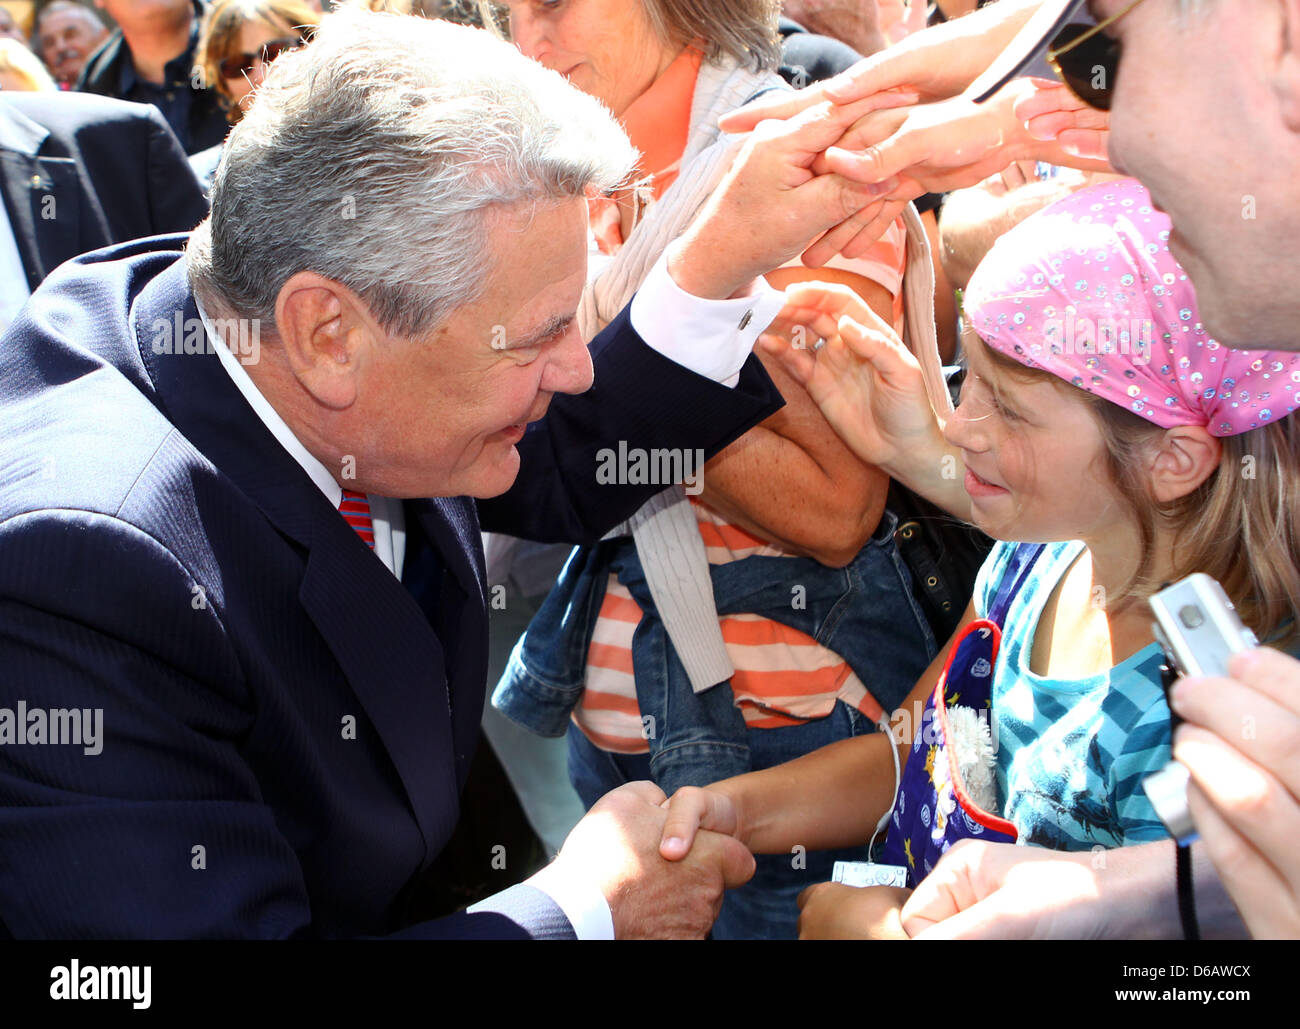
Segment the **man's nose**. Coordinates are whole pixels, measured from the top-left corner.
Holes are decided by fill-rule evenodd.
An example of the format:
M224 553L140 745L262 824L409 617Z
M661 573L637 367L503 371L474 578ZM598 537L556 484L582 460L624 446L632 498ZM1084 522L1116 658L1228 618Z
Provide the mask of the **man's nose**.
M545 392L579 394L590 388L594 380L594 371L590 353L575 324L555 346L538 387Z
M516 12L512 10L510 16L510 36L515 45L525 56L544 63L549 51L544 22L527 10L526 4Z

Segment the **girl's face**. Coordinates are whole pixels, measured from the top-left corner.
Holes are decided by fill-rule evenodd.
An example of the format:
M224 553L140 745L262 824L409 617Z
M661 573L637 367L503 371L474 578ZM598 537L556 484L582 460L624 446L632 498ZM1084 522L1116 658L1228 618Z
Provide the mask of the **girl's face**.
M1052 381L1026 382L994 366L983 341L969 331L965 338L969 368L958 407L947 423L945 437L961 450L965 467L965 486L972 499L972 520L986 533L998 539L1031 542L1102 539L1118 529L1128 530L1131 518L1107 471L1107 455L1097 421L1080 391Z

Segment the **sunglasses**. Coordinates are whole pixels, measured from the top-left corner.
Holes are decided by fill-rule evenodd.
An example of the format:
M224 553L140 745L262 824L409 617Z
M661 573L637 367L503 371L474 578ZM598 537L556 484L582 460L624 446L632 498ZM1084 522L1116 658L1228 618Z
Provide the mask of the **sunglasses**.
M1121 54L1121 41L1104 34L1104 30L1135 9L1144 0L1134 0L1116 14L1095 25L1074 23L1065 26L1055 38L1047 54L1048 62L1058 76L1077 97L1096 109L1109 110Z
M282 39L269 42L263 45L257 54L245 53L237 54L226 58L219 63L218 69L223 78L228 79L242 78L253 69L255 61L259 59L265 64L269 64L283 53L293 49L302 42L298 39Z

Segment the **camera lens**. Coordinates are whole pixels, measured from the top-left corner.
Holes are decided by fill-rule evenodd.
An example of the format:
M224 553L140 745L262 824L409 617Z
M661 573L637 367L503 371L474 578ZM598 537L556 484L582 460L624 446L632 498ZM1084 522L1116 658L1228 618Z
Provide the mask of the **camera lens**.
M1188 629L1196 629L1204 623L1204 616L1200 608L1195 605L1187 605L1179 609L1178 613L1180 621Z

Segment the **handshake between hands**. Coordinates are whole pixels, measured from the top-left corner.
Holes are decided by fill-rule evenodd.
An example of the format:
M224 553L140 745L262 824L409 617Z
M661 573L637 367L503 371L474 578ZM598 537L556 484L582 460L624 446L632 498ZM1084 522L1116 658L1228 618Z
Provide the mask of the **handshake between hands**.
M682 788L670 800L650 781L626 784L603 797L572 831L556 861L565 865L569 873L596 884L610 905L616 939L697 939L705 937L720 911L724 890L745 884L754 874L755 861L744 840L736 808L726 794L710 788ZM830 882L810 886L801 896L800 938L905 938L899 911L908 892L886 888L860 889Z
M661 843L669 815L665 794L651 782L628 783L603 796L570 833L556 860L573 878L595 884L610 906L616 939L702 939L707 935L721 907L724 890L745 884L754 874L755 860L746 846L732 835L703 829L693 838L693 845L669 860L661 855Z
M860 888L831 882L812 884L800 894L798 901L800 908L799 939L908 939L900 913L911 891L887 887ZM682 787L664 804L667 812L659 853L668 861L688 860L703 838L720 833L731 836L747 847L748 839L740 801L722 787Z

